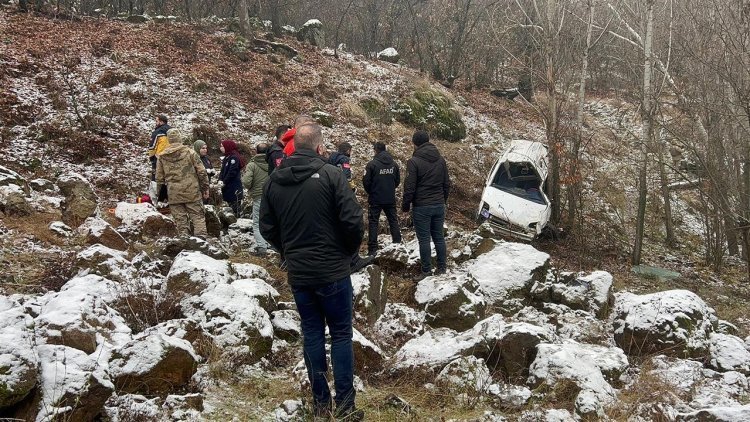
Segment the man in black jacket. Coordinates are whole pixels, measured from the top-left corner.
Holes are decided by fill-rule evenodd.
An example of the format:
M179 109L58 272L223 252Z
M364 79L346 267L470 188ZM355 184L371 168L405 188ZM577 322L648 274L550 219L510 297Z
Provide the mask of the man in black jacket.
M320 156L325 150L320 126L315 123L298 127L295 137L295 153L283 161L266 182L260 209L260 230L263 237L286 258L288 278L301 319L304 359L312 389L315 415L325 417L331 413L331 397L326 377L325 327L328 326L332 340L331 355L336 393L336 416L360 421L364 412L355 409L355 392L353 384L352 313L352 285L350 275L350 257L357 252L363 237L362 211L342 172L337 168L325 162Z
M378 248L378 227L381 210L385 212L389 225L393 243L401 243L401 236L396 208L396 189L400 183L400 170L398 165L386 150L386 144L377 141L374 145L375 158L367 164L363 178L363 186L368 195L368 255L374 256Z
M419 278L421 279L431 274L431 258L430 237L435 245L437 257L437 274L442 274L446 272L446 246L443 234L443 226L445 218L445 208L450 188L450 182L446 163L435 145L429 142L429 134L424 131L418 131L413 134L412 142L415 148L412 158L407 161L407 176L405 181L402 211L408 212L413 204L413 221L419 245L421 266L422 273Z

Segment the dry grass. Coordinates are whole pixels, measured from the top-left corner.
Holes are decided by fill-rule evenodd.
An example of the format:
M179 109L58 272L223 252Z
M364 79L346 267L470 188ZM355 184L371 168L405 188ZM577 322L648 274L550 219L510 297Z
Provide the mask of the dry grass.
M663 410L663 406L669 404L675 404L680 396L688 393L680 391L651 372L650 360L646 360L641 367L637 380L619 393L616 405L607 410L607 414L611 419L620 421L629 420L635 417L639 417L643 420L650 420L658 422L671 420Z
M369 125L370 119L367 114L365 110L359 105L355 103L348 101L344 101L341 107L341 115L351 123L358 127L365 127Z

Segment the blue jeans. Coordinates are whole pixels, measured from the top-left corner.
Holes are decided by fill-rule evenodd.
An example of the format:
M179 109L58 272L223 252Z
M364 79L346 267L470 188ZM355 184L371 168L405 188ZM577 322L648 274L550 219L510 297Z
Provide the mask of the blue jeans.
M353 383L354 362L352 340L352 304L353 294L351 278L348 276L338 281L327 284L301 287L292 285L292 291L301 320L304 359L313 394L313 404L316 409L330 409L331 397L326 376L328 369L325 347L325 326L328 326L332 342L331 355L334 379L336 408L341 410L354 408L355 394Z
M443 226L445 218L445 206L441 204L437 205L419 206L413 208L413 221L417 238L418 239L421 265L421 269L423 273L427 273L431 272L431 252L430 239L434 243L436 251L438 269L445 269L447 252L445 240L443 234Z

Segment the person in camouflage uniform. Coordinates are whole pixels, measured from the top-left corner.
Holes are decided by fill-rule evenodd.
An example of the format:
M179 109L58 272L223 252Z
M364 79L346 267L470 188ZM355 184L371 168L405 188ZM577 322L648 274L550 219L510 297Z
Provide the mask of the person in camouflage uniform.
M195 236L207 237L207 232L202 200L208 198L209 192L209 182L205 168L195 151L182 143L180 132L176 129L170 129L168 133L171 143L161 154L157 162L156 181L160 188L164 185L168 186L170 211L174 218L180 235L189 235L189 223L192 222Z

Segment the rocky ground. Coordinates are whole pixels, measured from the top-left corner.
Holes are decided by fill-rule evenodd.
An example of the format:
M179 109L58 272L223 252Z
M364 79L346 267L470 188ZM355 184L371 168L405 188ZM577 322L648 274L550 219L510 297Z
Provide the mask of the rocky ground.
M466 139L435 141L448 158L454 188L446 230L449 246L449 273L413 282L419 256L413 233L406 229L404 245L383 244L375 265L353 275L356 302L355 343L358 402L371 420L559 421L570 420L744 420L750 418L750 360L746 289L733 281L744 268L731 262L721 275L709 271L699 260L701 227L687 193L677 199L681 245L676 251L659 246L659 221L649 221L648 263L679 272L679 278L669 279L632 274L627 259L633 215L633 111L614 98L593 98L587 106L590 132L598 140L587 149L586 235L530 245L503 241L490 228L472 223L486 171L510 138L543 139L543 130L528 104L498 100L479 92L444 90L404 67L346 54L336 60L331 52L283 38L297 55L252 44L214 22L194 26L87 19L75 22L0 12L0 80L3 84L0 138L4 152L0 164L0 416L29 420L306 420L308 393L299 337L299 319L277 257L255 258L250 220L234 219L221 208L208 208L210 240L174 238L174 222L149 205L130 203L146 187L144 147L154 113L163 112L192 138L206 138L216 159L218 139L233 137L249 145L268 138L273 127L300 112L316 112L330 147L345 140L354 144L355 179L359 180L372 140L384 139L402 165L410 153L409 138L415 118L452 132L466 131ZM440 111L420 116L420 108Z

